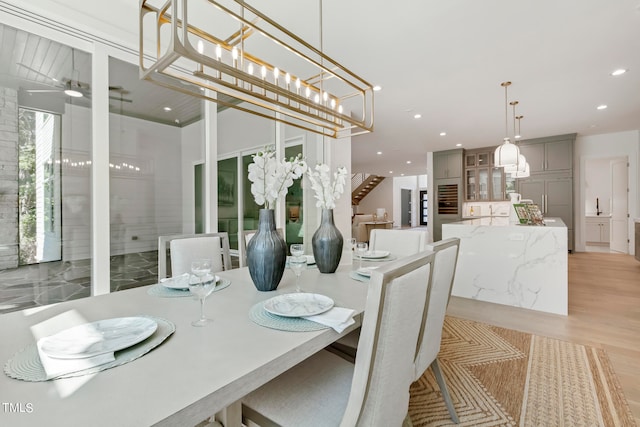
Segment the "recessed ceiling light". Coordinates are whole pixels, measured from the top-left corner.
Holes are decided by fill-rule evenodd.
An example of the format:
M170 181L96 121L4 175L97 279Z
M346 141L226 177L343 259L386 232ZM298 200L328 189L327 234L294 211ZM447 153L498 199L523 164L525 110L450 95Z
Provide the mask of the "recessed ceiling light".
M626 73L627 70L625 69L617 69L610 74L613 76L618 76L623 74Z
M377 155L381 155L382 153L383 152L379 151L378 150Z
M601 105L597 106L598 111L599 110L603 110L608 108L608 106L603 104L604 105Z
M389 174L392 174L394 172L391 170L390 169Z
M457 143L456 146L456 147L460 147L463 145L461 143Z
M409 160L405 162L408 164L409 164L413 163Z
M378 91L382 90L382 87L378 85L374 86L373 89L374 91Z
M421 114L415 114L414 117L416 119L418 119L422 117Z
M401 176L404 176L404 173L401 173Z
M440 132L440 134L438 135L442 136L446 136L446 132Z
M172 111L172 108L171 107L165 107L162 109L166 112L168 112Z

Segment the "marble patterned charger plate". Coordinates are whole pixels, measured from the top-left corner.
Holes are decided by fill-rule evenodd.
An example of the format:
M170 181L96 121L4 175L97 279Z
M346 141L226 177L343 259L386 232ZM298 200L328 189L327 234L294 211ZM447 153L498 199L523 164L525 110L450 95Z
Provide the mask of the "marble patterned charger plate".
M157 330L157 324L153 319L146 317L122 317L101 320L72 327L41 339L41 349L47 356L59 359L79 359L92 357L107 353L111 353L131 346L147 338Z
M148 353L158 346L174 333L176 328L174 323L165 319L153 316L143 316L149 318L156 322L158 326L155 332L148 338L134 345L114 353L115 360L104 364L83 370L70 373L52 379L76 377L95 373L128 363ZM47 376L39 357L36 343L34 342L16 353L11 359L7 361L4 367L4 371L7 376L15 379L34 382L47 381Z
M359 254L359 257L363 259L376 259L388 257L391 253L389 251L375 250L371 250L373 251L368 251L361 254Z
M188 290L190 281L192 276L187 273L176 277L166 278L160 280L160 284L165 287L169 289L182 290ZM211 280L212 277L216 282L220 282L220 277L216 275L204 275L205 280ZM192 279L196 280L195 277Z
M334 301L330 298L326 296L312 293L301 292L299 293L291 293L279 295L264 302L264 309L269 313L285 317L297 317L317 315L325 312L331 309L334 305Z
M190 293L189 289L174 289L168 288L160 284L155 284L157 285L150 286L147 292L150 295L160 297L193 297L194 295ZM231 284L230 280L223 278L219 278L221 279L217 282L213 292L216 292L223 289L227 287Z

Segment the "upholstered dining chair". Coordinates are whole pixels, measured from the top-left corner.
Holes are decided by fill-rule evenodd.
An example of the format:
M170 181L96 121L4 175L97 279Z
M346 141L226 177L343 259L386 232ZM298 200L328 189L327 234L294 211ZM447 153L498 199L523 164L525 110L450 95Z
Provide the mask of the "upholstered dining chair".
M440 350L443 326L447 307L449 302L454 281L460 242L460 238L450 238L427 245L427 249L435 252L435 258L432 276L432 284L427 295L427 305L421 325L421 332L419 336L415 365L415 380L419 379L429 367L431 367L452 420L457 424L459 421L443 375L438 362L437 356Z
M256 234L257 230L245 230L243 233L243 238L241 243L242 245L242 253L240 258L241 260L241 266L243 267L247 265L246 260L247 259L246 252L247 246L252 237ZM280 235L283 239L285 238L284 233L282 228L277 228L276 230Z
M424 230L379 229L373 229L370 236L369 247L370 250L381 250L388 251L397 257L401 257L418 253L424 250L428 242L428 232Z
M241 401L245 424L251 421L261 426L400 426L408 420L409 387L413 381L415 353L421 324L414 319L423 317L424 297L428 293L434 254L426 252L394 261L372 273L369 286L360 342L355 365L332 353L322 350L247 396Z
M369 246L369 250L385 250L390 252L397 257L402 257L415 254L425 250L427 244L428 232L421 230L403 230L381 229L373 229L371 232L371 238ZM356 329L347 335L341 338L331 345L331 350L349 360L353 361L358 344L360 329Z
M169 256L172 276L177 276L191 271L190 267L192 259L201 258L211 258L211 263L212 271L215 272L231 269L231 261L228 232L220 232L218 233L190 234L160 236L158 242L158 280L167 277L167 246L169 246Z

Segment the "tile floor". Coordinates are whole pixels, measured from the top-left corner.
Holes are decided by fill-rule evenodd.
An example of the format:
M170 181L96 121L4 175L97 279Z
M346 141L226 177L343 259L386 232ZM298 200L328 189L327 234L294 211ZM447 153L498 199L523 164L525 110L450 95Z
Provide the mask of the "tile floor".
M0 271L0 314L31 307L45 305L90 296L90 273L91 269L90 260L50 262ZM149 285L157 282L157 251L146 252L121 255L111 257L111 292L117 291L139 286Z

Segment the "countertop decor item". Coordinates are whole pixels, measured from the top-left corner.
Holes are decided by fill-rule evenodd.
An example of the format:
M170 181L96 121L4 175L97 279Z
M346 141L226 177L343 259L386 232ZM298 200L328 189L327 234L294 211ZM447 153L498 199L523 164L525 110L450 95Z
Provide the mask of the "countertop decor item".
M247 245L247 263L252 280L258 291L271 291L276 289L283 275L286 264L287 246L283 238L276 230L274 208L278 197L285 196L294 179L298 179L303 175L307 168L306 164L301 155L287 160L278 161L275 157L275 151L270 147L253 155L253 163L248 166L248 178L252 182L251 191L257 204L266 207L259 211L258 229Z
M343 237L333 220L333 210L335 203L344 191L347 172L346 167L339 167L333 175L333 183L330 174L330 168L325 164L318 164L313 171L309 169L307 173L317 200L316 206L322 208L320 225L312 237L312 247L317 266L321 273L335 273L341 259L343 244Z

